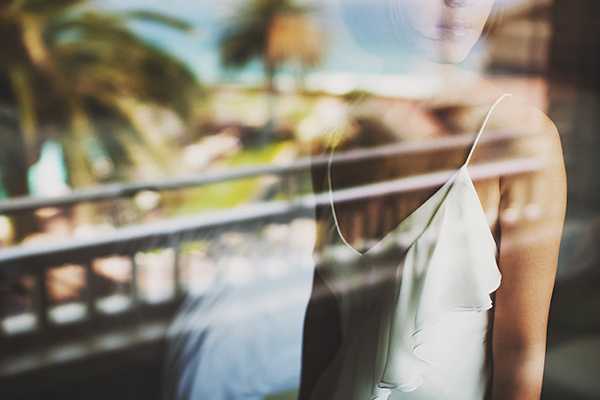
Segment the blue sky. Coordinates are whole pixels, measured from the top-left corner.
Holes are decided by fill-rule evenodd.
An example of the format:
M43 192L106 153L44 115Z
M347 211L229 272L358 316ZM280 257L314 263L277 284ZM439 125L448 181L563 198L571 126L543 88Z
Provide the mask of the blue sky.
M131 26L151 42L164 48L183 60L196 72L200 79L206 82L213 82L219 79L218 53L216 47L219 32L220 22L240 0L94 0L98 6L108 10L142 9L156 11L179 18L196 26L197 30L190 34L148 23L137 23ZM365 53L355 44L343 27L343 24L335 11L337 0L304 0L316 4L320 11L317 16L324 21L327 29L326 34L327 58L319 70L323 72L351 72L376 73L381 72L380 60ZM247 69L240 79L246 78L247 81L257 81L262 76L260 66L256 64Z

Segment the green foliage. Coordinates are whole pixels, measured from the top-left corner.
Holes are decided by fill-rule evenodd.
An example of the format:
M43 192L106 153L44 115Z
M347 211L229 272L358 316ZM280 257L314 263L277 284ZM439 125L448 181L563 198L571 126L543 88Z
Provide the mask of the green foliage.
M211 242L207 240L206 241L198 240L193 241L187 241L180 244L179 250L180 254L183 254L199 252L207 252L210 248Z
M20 1L12 1L12 6L17 8L22 12L34 15L38 15L44 17L57 13L63 12L65 9L85 3L85 0L22 0Z
M211 210L231 208L250 201L260 186L260 182L259 178L250 178L246 179L229 182L220 182L190 190L185 197L187 199L178 207L169 212L173 214L194 214ZM275 156L285 148L288 144L283 142L262 147L246 149L233 157L227 162L227 167L231 167L261 164L266 164L272 161Z
M368 99L373 95L367 91L355 89L343 95L342 94L342 98L348 102L353 104L357 104L364 101Z
M318 27L309 20L309 14L314 11L311 7L299 4L292 0L250 0L241 5L225 24L219 40L220 60L223 67L231 69L241 69L254 60L259 60L264 64L268 80L273 76L281 64L290 61L294 61L300 64L313 66L320 60L322 53L322 39ZM289 29L293 24L294 30ZM281 47L286 47L284 52Z
M305 14L310 10L306 7L298 5L292 0L251 0L243 3L232 17L227 22L219 40L220 56L221 63L224 67L238 69L245 67L249 62L255 59L263 60L267 52L269 29L277 15L284 13Z
M88 186L109 178L127 179L131 166L140 165L166 168L172 158L175 141L157 121L164 114L174 118L188 132L196 129L197 110L204 94L198 79L186 66L163 50L151 45L128 28L128 22L134 19L153 22L186 32L193 30L191 25L171 17L145 11L133 11L122 14L112 14L88 8L86 0L0 0L0 106L16 116L17 124L4 124L2 135L11 157L0 157L0 171L10 171L2 173L4 188L10 197L28 195L27 176L29 168L37 161L43 141L51 139L61 142L70 185L74 187ZM15 236L22 237L31 229L25 228ZM24 221L15 221L14 226L25 227Z
M293 63L302 68L315 66L320 62L323 54L323 37L319 25L309 18L312 8L298 3L294 0L250 0L241 5L225 24L219 42L221 65L227 69L240 70L254 60L259 60L263 65L265 73L265 89L270 95L268 102L268 110L269 118L262 130L262 144L276 136L277 127L275 121L275 95L277 91L275 83L275 76L284 63Z
M194 31L195 27L185 21L166 15L145 10L132 10L130 11L125 11L120 14L124 20L138 20L158 23L158 24L189 33Z
M59 140L64 146L70 182L74 186L92 185L98 177L93 165L94 160L85 155L92 150L86 147L96 138L117 167L142 162L165 163L172 140L164 136L156 126L140 113L141 109L171 110L189 131L195 129L197 110L203 96L203 91L196 77L185 65L164 51L146 42L127 27L128 22L134 19L154 22L187 32L193 28L190 24L167 16L146 11L132 11L121 14L112 14L86 8L84 0L13 0L0 11L0 83L8 81L9 93L0 95L17 112L20 122L20 134L24 144L20 157L26 161L26 168L36 161L41 144L50 137ZM24 194L7 188L11 195Z
M126 27L125 17L85 10L80 12L69 13L53 20L44 31L45 40L57 66L73 82L73 89L83 96L90 97L118 111L120 107L114 107L119 97L133 97L139 101L167 106L172 109L186 121L190 122L194 114L195 101L201 93L194 74L182 63L174 59L162 50L143 41ZM155 14L141 13L146 19ZM182 22L180 27L189 27ZM139 12L129 14L140 16Z

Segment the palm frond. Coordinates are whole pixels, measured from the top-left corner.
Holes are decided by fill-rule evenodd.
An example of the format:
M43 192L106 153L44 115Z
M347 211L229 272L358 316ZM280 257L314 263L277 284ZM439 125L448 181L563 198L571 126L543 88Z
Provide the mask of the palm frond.
M174 143L165 130L144 122L139 111L144 110L173 113L189 128L194 128L197 105L203 96L202 87L189 67L165 51L145 41L128 27L128 23L133 20L151 21L188 33L193 27L189 24L172 17L144 11L134 11L123 14L112 14L81 7L85 0L0 0L0 81L12 83L11 91L17 94L2 95L4 100L15 104L21 115L21 125L27 130L18 134L24 139L27 132L35 137L27 137L27 147L38 147L51 135L63 144L70 182L75 185L91 184L95 167L86 152L90 142L99 143L115 162L125 168L126 163L145 162L157 165L169 159L171 155L168 151ZM22 69L21 77L29 77L31 90L26 93L26 81L10 75L16 64ZM97 118L115 121L116 131L100 130L105 124L98 124ZM17 157L33 163L24 146ZM35 110L31 110L29 104L34 104ZM0 159L0 168L6 163Z
M242 5L225 23L219 42L221 65L226 68L235 69L241 69L254 59L262 60L267 65L268 69L274 69L277 65L287 62L293 62L309 66L314 66L321 60L323 53L323 36L319 25L308 16L315 11L314 7L301 4L293 0L251 0Z
M14 7L21 13L25 13L31 15L40 16L47 19L52 17L73 7L86 3L86 0L13 0L12 2Z
M194 31L195 27L194 25L175 17L170 16L160 13L153 12L145 10L133 10L129 11L121 12L122 17L129 20L138 20L152 22L188 33Z
M70 77L75 89L82 95L93 97L98 91L109 91L116 95L135 96L138 100L168 106L178 113L184 120L189 121L194 113L195 99L199 98L202 92L196 77L187 66L160 49L144 41L130 31L119 18L109 15L102 15L92 12L85 12L54 23L47 33L47 41L61 69Z
M266 56L269 63L274 64L278 64L286 62L293 62L311 67L317 66L323 56L323 35L321 29L315 21L298 14L292 13L281 13L274 18L270 26L267 45L267 52Z

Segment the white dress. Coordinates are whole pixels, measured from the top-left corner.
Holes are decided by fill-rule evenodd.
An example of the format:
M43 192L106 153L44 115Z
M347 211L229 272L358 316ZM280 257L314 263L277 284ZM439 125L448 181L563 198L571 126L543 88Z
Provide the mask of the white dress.
M311 396L315 400L421 399L425 400L448 399L480 400L486 398L491 380L491 360L487 340L491 325L490 311L493 305L490 296L499 287L501 278L496 259L497 248L467 168L467 164L493 110L504 94L491 108L464 164L439 190L374 246L364 253L358 252L347 243L339 229L332 195L330 209L333 220L329 244L318 254L319 272L336 299L340 315L342 342L332 362L320 377ZM330 168L328 177L331 194Z

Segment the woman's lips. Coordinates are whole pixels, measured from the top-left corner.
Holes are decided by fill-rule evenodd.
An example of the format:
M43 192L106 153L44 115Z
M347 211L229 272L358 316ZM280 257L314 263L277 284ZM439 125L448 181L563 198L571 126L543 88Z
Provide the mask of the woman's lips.
M455 37L459 38L466 37L470 35L473 29L472 23L461 21L449 21L447 22L443 22L436 25L436 31L440 34L441 38L448 37Z

